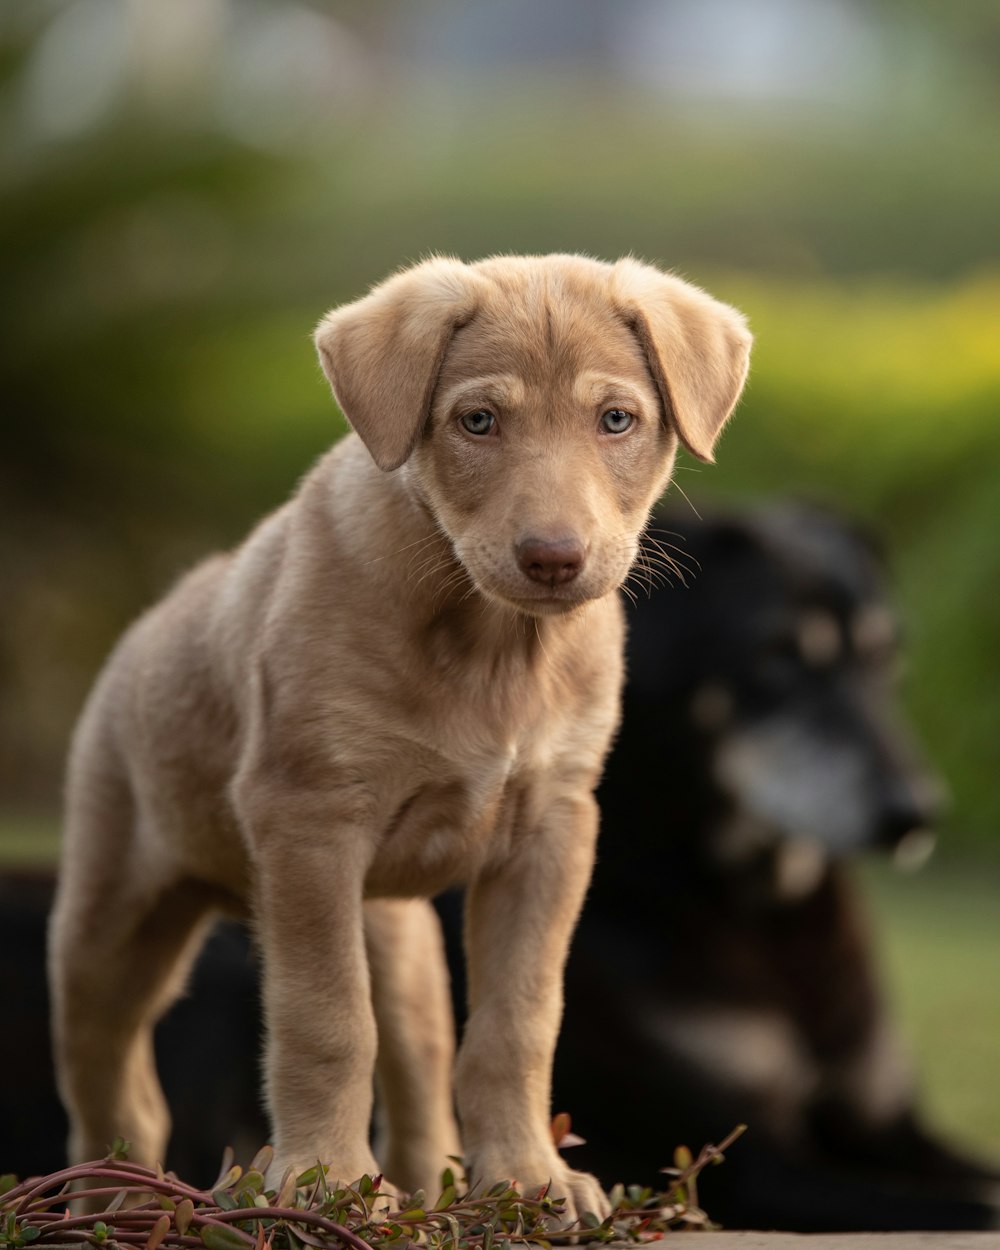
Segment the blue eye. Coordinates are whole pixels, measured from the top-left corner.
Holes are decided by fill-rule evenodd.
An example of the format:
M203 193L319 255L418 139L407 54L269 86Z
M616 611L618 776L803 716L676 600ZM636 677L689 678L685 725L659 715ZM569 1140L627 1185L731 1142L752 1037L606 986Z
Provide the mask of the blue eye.
M632 414L620 409L612 409L605 412L600 419L601 431L610 434L621 434L628 430L633 424L635 419Z
M481 436L489 434L495 425L495 417L488 410L478 410L460 417L461 423L465 430L474 435Z

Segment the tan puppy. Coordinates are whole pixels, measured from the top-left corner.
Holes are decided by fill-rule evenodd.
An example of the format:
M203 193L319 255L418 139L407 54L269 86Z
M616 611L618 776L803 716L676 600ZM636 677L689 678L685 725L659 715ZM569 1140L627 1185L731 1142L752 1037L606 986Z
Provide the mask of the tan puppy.
M649 508L667 486L678 440L706 461L744 382L751 339L739 314L683 282L629 259L612 265L572 256L429 261L399 274L321 322L316 338L323 367L355 432L319 462L290 502L263 521L239 549L200 565L126 634L100 676L77 730L70 761L65 855L50 944L57 1064L75 1158L99 1156L120 1132L142 1162L163 1159L169 1121L152 1063L152 1024L179 991L213 912L230 907L250 915L263 953L267 1091L275 1139L275 1172L324 1160L345 1181L377 1168L368 1143L376 1046L389 1123L388 1178L402 1187L431 1186L446 1154L459 1149L450 1096L451 1030L438 932L426 899L457 881L468 884L467 948L471 1015L455 1073L463 1151L473 1179L553 1186L574 1212L607 1208L596 1181L566 1167L549 1138L550 1069L560 1016L562 967L592 866L598 818L592 793L618 717L624 627L616 590L629 573Z

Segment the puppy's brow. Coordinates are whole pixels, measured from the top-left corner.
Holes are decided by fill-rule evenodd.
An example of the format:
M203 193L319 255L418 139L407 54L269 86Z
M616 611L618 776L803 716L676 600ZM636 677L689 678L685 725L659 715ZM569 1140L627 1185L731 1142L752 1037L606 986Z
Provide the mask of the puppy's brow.
M523 381L514 374L494 374L467 379L446 388L441 393L439 402L442 407L450 408L465 402L482 402L486 399L507 406L515 406L524 402L525 396L525 387Z
M644 402L640 393L632 383L623 378L612 375L590 371L584 371L579 374L573 383L573 399L583 406L599 405L603 403L612 401L640 409Z

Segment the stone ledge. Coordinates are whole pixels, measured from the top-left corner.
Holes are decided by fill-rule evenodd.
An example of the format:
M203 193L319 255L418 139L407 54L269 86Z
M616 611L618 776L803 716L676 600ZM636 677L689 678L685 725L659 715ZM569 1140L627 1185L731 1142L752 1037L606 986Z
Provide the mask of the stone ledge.
M875 1250L1000 1250L1000 1232L944 1231L798 1234L754 1231L746 1232L727 1231L710 1233L690 1232L666 1235L662 1244L665 1248L676 1239L692 1250L866 1250L871 1247Z

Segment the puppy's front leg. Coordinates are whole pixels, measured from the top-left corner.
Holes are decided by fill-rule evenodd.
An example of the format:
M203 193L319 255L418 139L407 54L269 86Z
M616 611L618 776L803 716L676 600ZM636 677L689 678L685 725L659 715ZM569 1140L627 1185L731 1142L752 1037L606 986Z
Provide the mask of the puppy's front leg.
M364 936L362 898L371 840L353 817L311 796L268 794L263 800L259 793L242 807L250 812L250 834L255 847L257 927L263 958L263 995L266 1030L266 1080L275 1151L271 1172L276 1181L289 1166L300 1172L319 1161L329 1165L329 1179L348 1182L378 1170L368 1142L376 1036Z
M466 1161L472 1181L489 1185L500 1180L517 1180L525 1193L551 1182L553 1196L567 1198L569 1220L586 1210L605 1215L608 1201L595 1178L568 1168L555 1149L550 1130L551 1069L562 1010L562 978L570 940L591 873L598 822L597 805L591 794L558 797L519 837L512 859L500 868L484 873L469 890L466 927L470 1014L456 1069L456 1089Z

